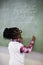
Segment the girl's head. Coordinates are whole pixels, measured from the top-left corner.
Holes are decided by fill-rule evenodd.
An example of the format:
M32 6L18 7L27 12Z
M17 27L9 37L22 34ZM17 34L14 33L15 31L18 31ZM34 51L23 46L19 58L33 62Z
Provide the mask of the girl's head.
M22 38L21 35L22 31L20 30L18 29L20 28L14 27L10 28L5 28L3 33L3 37L6 39L15 39Z

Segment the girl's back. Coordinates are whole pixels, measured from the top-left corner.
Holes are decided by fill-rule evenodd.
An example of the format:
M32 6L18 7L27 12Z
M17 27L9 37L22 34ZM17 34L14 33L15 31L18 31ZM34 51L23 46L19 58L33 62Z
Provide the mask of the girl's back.
M24 53L20 53L20 48L24 45L20 43L15 41L11 41L9 44L8 48L10 56L9 65L16 65L14 64L19 65L24 65Z

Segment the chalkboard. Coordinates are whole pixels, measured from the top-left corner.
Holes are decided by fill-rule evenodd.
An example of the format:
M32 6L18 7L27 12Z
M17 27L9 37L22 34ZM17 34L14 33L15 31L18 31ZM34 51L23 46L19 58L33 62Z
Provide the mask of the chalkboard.
M24 44L26 44L27 45L31 39L31 38L34 34L36 37L36 41L35 45L33 49L34 51L43 52L43 0L37 0L39 1L35 0L5 0L7 1L3 0L1 1L0 2L0 47L1 45L4 46L8 46L8 42L10 42L8 40L4 40L3 37L3 32L4 28L9 27L16 27L20 28L23 32L22 35L24 39Z

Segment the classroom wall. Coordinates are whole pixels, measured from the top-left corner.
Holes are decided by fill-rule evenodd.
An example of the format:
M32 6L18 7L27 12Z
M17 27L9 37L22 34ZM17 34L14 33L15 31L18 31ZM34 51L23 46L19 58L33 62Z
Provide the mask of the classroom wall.
M9 41L8 40L4 40L3 37L3 32L4 28L9 27L20 27L18 28L22 29L23 32L22 35L24 39L24 44L26 44L27 46L27 44L31 39L31 38L34 34L36 37L36 41L35 45L33 49L34 51L43 52L43 0L1 0L0 3L0 46L7 46Z

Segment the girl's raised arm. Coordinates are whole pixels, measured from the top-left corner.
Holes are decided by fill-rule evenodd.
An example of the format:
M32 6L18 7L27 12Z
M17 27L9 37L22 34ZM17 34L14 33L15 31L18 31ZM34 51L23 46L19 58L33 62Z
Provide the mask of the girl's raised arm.
M23 46L20 48L20 52L23 53L27 53L31 52L33 47L35 43L36 38L34 37L36 36L33 36L31 42L30 40L29 46Z

